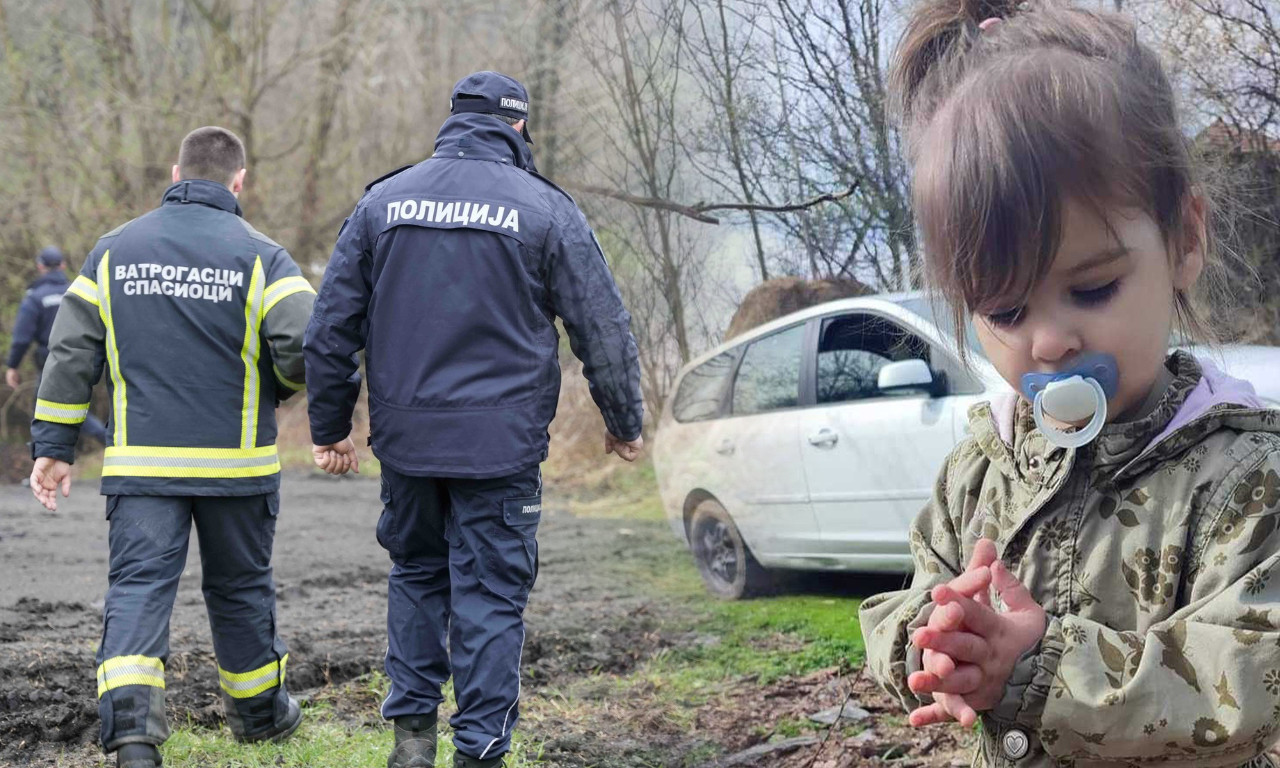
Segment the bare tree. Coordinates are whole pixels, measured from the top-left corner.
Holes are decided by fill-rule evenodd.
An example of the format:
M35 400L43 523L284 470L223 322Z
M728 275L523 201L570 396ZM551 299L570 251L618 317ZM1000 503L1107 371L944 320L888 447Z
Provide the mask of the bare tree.
M1199 11L1201 49L1206 43L1218 58L1218 66L1210 69L1202 65L1190 70L1198 85L1198 90L1216 102L1227 114L1229 123L1263 131L1280 128L1280 9L1273 0L1181 0L1181 12Z
M303 167L301 197L299 202L297 248L300 253L309 253L329 245L320 241L325 237L324 229L316 226L321 213L320 183L330 148L330 142L335 122L338 118L338 101L345 86L346 78L354 60L357 40L355 25L370 9L367 0L339 0L331 24L327 42L319 57L319 91L310 115L313 122Z
M680 191L680 62L684 52L684 0L605 0L593 34L588 34L582 50L604 94L604 111L594 112L606 152L596 169L617 190L636 190L647 199L673 199ZM680 362L692 357L685 301L687 256L678 252L679 223L671 211L633 205L629 212L631 226L616 232L653 287L662 296L667 309L666 317Z
M806 183L840 187L858 184L858 193L845 205L815 209L803 233L826 241L818 254L826 276L858 278L889 289L909 287L916 264L914 224L907 188L907 173L898 135L888 114L884 74L887 56L883 0L776 0L772 19L778 30L779 50L775 63L780 95L788 97L782 106L789 135L774 159L774 167L800 164Z
M744 132L750 127L744 118L758 107L752 104L752 90L756 87L749 79L761 73L759 40L765 36L760 28L760 5L750 0L735 3L732 9L725 0L714 0L714 5L692 3L691 54L686 59L693 74L708 118L699 134L700 144L717 160L723 160L731 171L732 182L726 181L719 161L700 168L703 179L727 196L739 196L745 205L761 282L770 278L762 232L762 216L754 207L762 197L762 182L750 159L752 148Z
M568 48L579 16L577 3L572 0L544 0L537 12L537 35L533 59L527 68L531 73L529 85L530 95L535 111L530 118L532 129L537 131L538 163L543 173L554 179L563 169L561 142L561 120L565 110L561 102L563 74L571 62Z

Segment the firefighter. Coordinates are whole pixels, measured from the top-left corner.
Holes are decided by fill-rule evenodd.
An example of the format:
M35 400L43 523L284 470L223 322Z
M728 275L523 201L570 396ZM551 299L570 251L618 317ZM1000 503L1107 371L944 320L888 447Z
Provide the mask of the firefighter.
M536 172L527 142L528 95L520 82L493 72L478 72L459 81L452 94L452 115L442 126L431 158L372 183L341 232L324 278L305 345L311 431L317 464L335 474L359 467L349 434L360 383L356 354L365 349L373 452L381 460L383 511L376 534L393 561L389 582L387 673L393 683L381 713L396 724L390 768L416 768L434 765L441 687L452 674L459 711L452 719L457 767L486 768L502 764L518 714L524 609L535 577L542 488L540 471L561 385L555 316L561 317L606 425L605 447L630 462L640 454L643 411L637 350L626 309L587 220L571 198Z
M165 683L169 620L193 522L200 541L203 591L210 622L224 708L233 736L242 741L280 740L292 734L301 721L301 710L285 689L287 650L278 633L271 556L280 498L274 410L278 402L303 388L302 339L315 294L286 250L243 220L237 198L245 182L245 155L241 140L225 128L203 127L185 137L160 207L102 236L70 286L55 320L33 428L33 491L46 508L56 510L56 491L69 494L72 448L87 413L90 388L106 367L112 403L102 476L109 530L110 566L102 636L97 653L97 680L102 744L122 768L148 768L162 764L157 747L166 740Z

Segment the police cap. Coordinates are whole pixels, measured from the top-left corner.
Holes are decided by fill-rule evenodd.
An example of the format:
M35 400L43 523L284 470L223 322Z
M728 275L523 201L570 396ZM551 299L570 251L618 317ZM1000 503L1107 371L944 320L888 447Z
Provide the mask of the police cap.
M513 78L493 71L481 71L468 75L456 83L451 94L451 114L470 112L498 114L527 121L522 132L525 142L532 143L527 124L529 105L528 93L524 86Z
M62 265L64 261L64 255L62 251L54 246L49 246L42 249L37 255L37 263L47 267L54 267Z

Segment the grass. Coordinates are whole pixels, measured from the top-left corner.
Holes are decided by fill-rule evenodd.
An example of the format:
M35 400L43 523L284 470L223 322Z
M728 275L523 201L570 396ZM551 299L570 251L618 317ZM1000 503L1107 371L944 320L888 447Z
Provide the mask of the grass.
M172 735L162 749L165 766L224 766L230 768L278 768L282 766L350 768L384 766L395 741L390 728L353 725L336 711L334 704L347 696L370 703L370 715L376 718L376 705L387 693L389 682L382 672L374 672L336 689L322 692L310 700L304 710L305 718L297 733L285 743L245 745L234 742L226 729L191 725L174 727ZM440 736L436 767L451 766L454 751L447 722L454 709L452 686L447 684L444 691L446 700L440 710ZM507 768L531 768L542 765L539 744L530 743L518 732L513 735L512 749L507 753Z
M316 766L384 766L395 739L389 729L358 728L349 726L326 705L308 707L307 718L293 738L281 744L243 745L232 742L226 731L199 727L176 729L163 749L165 766L202 766L213 765L240 768L277 768L281 766L311 767ZM508 768L523 768L539 765L536 746L532 749L516 733L507 763ZM442 729L436 766L451 766L454 751L446 729Z
M656 492L657 482L651 457L646 453L636 464L623 464L611 456L595 474L570 478L559 476L554 464L544 465L544 482L547 496L562 500L573 515L606 519L653 521L663 520L665 516L661 501Z

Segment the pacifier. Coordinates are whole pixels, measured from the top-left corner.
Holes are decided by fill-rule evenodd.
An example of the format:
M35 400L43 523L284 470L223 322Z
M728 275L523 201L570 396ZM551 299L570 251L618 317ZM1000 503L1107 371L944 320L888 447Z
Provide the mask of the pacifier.
M1022 377L1022 394L1033 403L1033 416L1036 424L1051 444L1064 448L1076 448L1088 444L1099 434L1106 422L1108 399L1118 392L1119 372L1114 356L1103 353L1089 353L1081 356L1071 368L1054 373L1045 374L1029 373ZM1073 423L1089 419L1085 426L1073 432L1067 432L1051 425L1045 419L1046 414L1059 421Z

